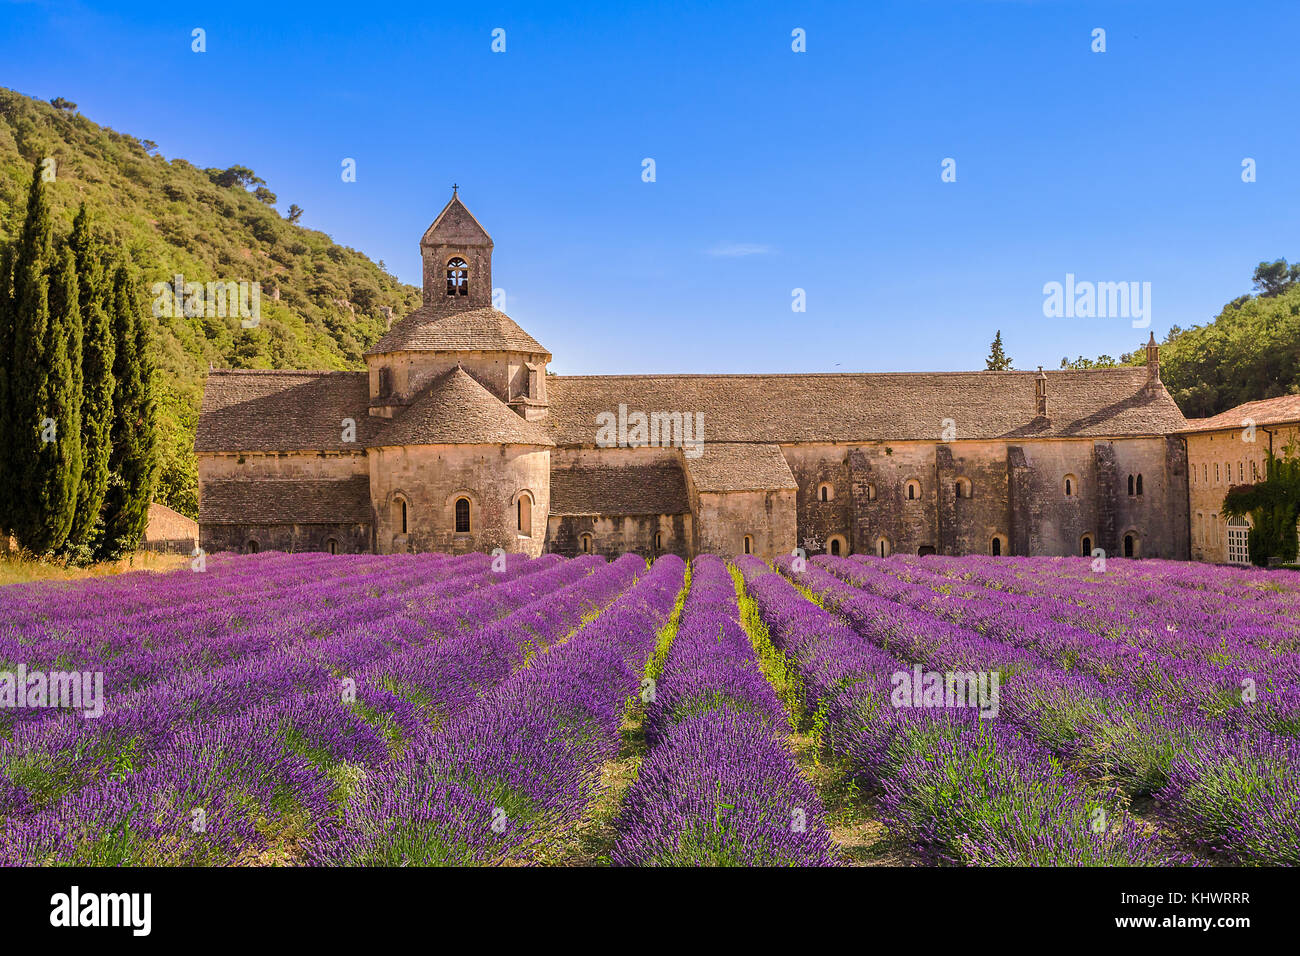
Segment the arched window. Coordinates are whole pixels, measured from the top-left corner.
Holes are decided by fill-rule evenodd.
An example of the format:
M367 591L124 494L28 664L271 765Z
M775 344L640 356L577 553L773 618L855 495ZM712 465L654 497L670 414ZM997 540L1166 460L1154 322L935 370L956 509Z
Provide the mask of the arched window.
M1128 477L1128 496L1135 496L1135 476L1130 474Z
M337 540L333 538L329 538L326 542L326 550L329 554L334 555L338 553L338 544Z
M654 549L658 551L662 550L662 541L663 539L662 532L656 532L654 539Z
M516 503L517 519L517 532L523 536L532 537L532 500L529 492L520 492Z
M990 548L990 552L991 556L998 557L1002 555L1002 541L1000 537L996 536L991 539Z
M743 539L743 553L746 555L750 555L754 553L753 537L750 535L745 535Z
M826 543L826 553L830 555L839 557L848 555L849 550L845 536L840 534L834 534L829 537Z
M464 497L460 497L456 499L454 507L455 525L455 533L469 533L471 529L470 526L470 503L468 498Z
M1078 482L1076 477L1071 474L1067 474L1064 479L1063 484L1064 495L1068 498L1077 496L1078 492Z
M1136 477L1136 496L1143 496L1143 476L1139 473Z
M246 543L245 548L245 552L249 554L257 554L259 551L259 545L257 541L253 539L249 539Z
M1137 535L1130 533L1125 535L1123 541L1124 557L1129 558L1137 557L1138 545Z
M906 481L905 492L905 498L908 500L919 500L921 497L921 486L919 481L913 479Z
M588 554L592 553L593 543L592 535L588 533L583 533L580 538L580 543L581 549L584 554Z
M409 512L408 505L405 499L399 496L394 498L392 506L392 520L395 531L399 534L407 534L409 527Z
M818 489L818 500L822 502L828 502L834 499L834 495L833 486L828 483L822 483Z
M1090 557L1092 552L1092 540L1091 536L1086 535L1081 538L1080 549L1082 557Z
M958 477L955 482L955 489L956 497L970 499L973 494L973 486L970 480L964 477Z
M877 499L877 490L875 485L868 483L866 490L866 496L868 501L873 501Z
M891 550L889 542L886 537L882 536L877 539L875 547L876 552L879 557L884 558L889 555Z
M454 257L448 262L446 274L447 278L447 296L468 296L468 264L461 257Z

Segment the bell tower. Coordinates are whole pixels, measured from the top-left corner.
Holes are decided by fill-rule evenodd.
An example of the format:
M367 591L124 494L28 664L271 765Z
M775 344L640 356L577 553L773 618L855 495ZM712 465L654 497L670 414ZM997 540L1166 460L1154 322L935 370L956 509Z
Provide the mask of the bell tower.
M442 314L492 307L491 265L493 240L458 197L458 187L453 185L453 196L423 236L420 243L423 267L423 307Z

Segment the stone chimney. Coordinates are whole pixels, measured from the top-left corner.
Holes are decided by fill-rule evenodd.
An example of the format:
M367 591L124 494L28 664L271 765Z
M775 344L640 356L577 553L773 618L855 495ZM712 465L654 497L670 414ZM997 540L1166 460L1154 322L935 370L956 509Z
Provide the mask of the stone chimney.
M1036 413L1037 417L1046 419L1048 417L1047 402L1047 394L1046 390L1047 380L1042 366L1039 366L1035 382L1036 408Z
M1155 386L1161 384L1160 371L1160 348L1153 337L1155 333L1151 332L1146 349L1147 386Z

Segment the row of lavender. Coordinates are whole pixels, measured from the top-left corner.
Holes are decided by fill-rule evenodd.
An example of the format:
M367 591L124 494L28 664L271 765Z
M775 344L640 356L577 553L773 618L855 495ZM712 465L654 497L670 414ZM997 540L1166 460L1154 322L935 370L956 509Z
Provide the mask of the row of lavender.
M308 594L298 609L234 635L217 629L196 649L200 659L219 662L210 668L179 666L137 691L116 695L99 721L66 716L19 724L0 746L0 857L10 862L248 862L298 859L331 830L366 780L391 768L397 758L428 745L438 726L507 679L529 656L562 639L626 589L645 563L632 555L606 566L600 558L517 560L498 573L487 569L482 555L428 562L421 584L388 595L312 609ZM404 562L393 562L393 575L409 585ZM386 584L367 585L370 594L386 594ZM355 597L343 578L337 584Z
M1152 794L1167 830L1238 862L1300 863L1300 739L1282 732L1291 699L1284 693L1259 699L1259 706L1231 706L1240 699L1242 670L1226 660L1216 665L1136 647L1062 622L1003 593L953 588L951 579L928 588L901 581L889 562L818 558L803 572L793 574L787 561L782 568L845 617L859 633L906 661L945 671L997 671L1001 676L1000 711L1011 723L1094 780L1116 780L1132 794ZM1264 689L1270 674L1252 671Z
M806 599L790 582L753 557L737 561L774 644L795 664L802 678L813 731L823 751L881 797L884 823L930 861L970 865L1157 865L1181 859L1124 812L1119 795L1063 768L1043 746L1004 721L982 719L975 709L913 706L896 698L894 675L911 670L909 658L889 653L875 628L858 628ZM972 662L986 659L989 649L936 622L898 621L904 630L910 625ZM794 577L822 585L816 568Z
M723 560L706 554L693 560L690 590L646 712L646 738L649 750L623 808L613 860L617 865L683 865L806 866L833 864L832 843L820 800L796 767L786 741L791 729L786 712L760 667L755 649L740 620L735 586Z

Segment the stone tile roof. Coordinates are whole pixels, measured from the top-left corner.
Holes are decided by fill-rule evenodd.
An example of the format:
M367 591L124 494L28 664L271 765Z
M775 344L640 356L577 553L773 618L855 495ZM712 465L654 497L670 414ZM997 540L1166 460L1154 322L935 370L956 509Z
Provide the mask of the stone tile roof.
M451 444L517 444L549 446L554 443L544 429L523 419L459 367L443 373L433 380L415 400L368 441L369 446Z
M553 376L547 382L551 416L543 422L559 445L594 445L597 415L626 404L629 410L703 412L705 441L776 443L941 440L945 417L955 420L958 439L1017 439L1071 437L1117 437L1163 435L1181 430L1186 422L1164 387L1146 388L1146 368L1047 371L1048 420L1036 419L1035 372L869 373L848 374L743 375Z
M359 475L335 480L308 480L300 479L210 480L202 483L199 521L203 524L332 524L372 523L368 475Z
M149 542L160 541L197 540L198 532L197 522L158 502L152 502L149 507L145 540Z
M552 468L550 489L550 514L560 516L601 515L660 515L689 513L689 504L682 470L674 463L613 467L599 466Z
M423 306L394 325L366 354L378 354L402 351L513 351L545 355L549 361L550 353L504 313L492 308L481 308L449 313Z
M1273 398L1248 402L1209 418L1187 419L1183 432L1202 432L1226 429L1241 429L1246 427L1246 419L1250 419L1256 426L1289 423L1300 423L1300 395L1286 395Z
M194 444L196 452L326 450L361 452L381 422L370 417L367 373L346 371L323 372L242 370L209 372ZM356 443L343 443L343 419L350 418L356 423Z
M684 457L685 467L692 483L698 492L722 492L797 489L797 484L780 447L772 444L710 442L706 438L698 458Z

